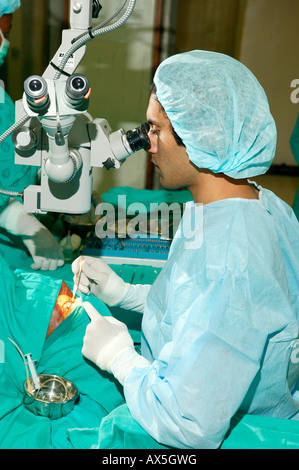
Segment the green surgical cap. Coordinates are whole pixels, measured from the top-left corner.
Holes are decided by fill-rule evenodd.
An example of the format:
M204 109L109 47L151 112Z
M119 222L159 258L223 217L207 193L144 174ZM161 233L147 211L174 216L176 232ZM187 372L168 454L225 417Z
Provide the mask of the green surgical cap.
M247 67L235 59L224 54L206 51L194 50L169 57L159 65L154 77L158 99L168 116L174 129L184 142L189 158L197 167L211 170L216 173L223 173L235 179L247 178L265 173L271 165L275 154L277 133L275 123L270 111L266 94L256 78Z
M20 0L0 0L0 17L1 17L5 14L10 14L15 12L20 6Z

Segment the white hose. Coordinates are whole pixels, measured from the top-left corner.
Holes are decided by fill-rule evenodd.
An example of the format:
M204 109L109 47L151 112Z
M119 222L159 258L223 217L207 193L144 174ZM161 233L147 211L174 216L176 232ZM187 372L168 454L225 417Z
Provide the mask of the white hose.
M5 132L1 135L0 139L0 143L1 143L15 130L26 122L30 117L29 115L25 114L19 121L15 123Z
M13 341L9 336L8 338L15 347L21 356L23 360L25 367L27 379L29 382L29 376L28 365L25 357L21 349L17 344L17 343Z
M0 190L0 194L1 194L11 197L22 197L23 195L23 193L22 192L12 191L1 189Z
M133 12L137 0L130 0L128 7L123 16L117 21L111 25L107 26L103 28L99 26L91 30L92 36L94 37L111 32L116 29L120 27L126 22ZM76 41L65 54L60 64L60 70L56 71L54 76L54 80L56 80L60 77L61 73L68 61L71 56L81 47L91 40L92 38L88 32Z

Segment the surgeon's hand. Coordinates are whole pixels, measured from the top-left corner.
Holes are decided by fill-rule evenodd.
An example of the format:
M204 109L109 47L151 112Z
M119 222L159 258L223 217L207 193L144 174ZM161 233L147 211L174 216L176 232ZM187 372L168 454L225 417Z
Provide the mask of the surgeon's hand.
M14 235L20 236L22 240L32 256L34 263L30 266L34 269L47 270L55 270L64 264L64 259L62 249L51 233L39 222L35 216L27 212L19 201L11 199L6 207L1 211L0 218L0 226L7 230L10 233Z
M128 375L134 367L144 368L150 366L149 362L135 351L133 341L129 333L126 325L113 317L105 316L101 316L93 306L88 302L84 302L83 306L86 312L91 319L91 323L87 326L82 350L82 354L88 359L95 363L98 367L111 373L123 384Z
M48 270L53 271L60 267L64 265L64 259L63 252L61 247L50 232L43 226L41 226L34 235L30 236L23 235L22 239L25 245L30 253L32 257L34 262L31 266L32 269L41 270Z
M78 287L80 291L86 294L92 293L97 297L110 306L118 305L121 300L124 296L129 285L122 280L103 260L96 258L86 256L84 257L80 257L75 260L72 265L72 269L74 274L74 283L77 284L79 272L81 262L81 271L80 282Z
M151 286L138 284L134 285L124 282L102 259L85 256L77 258L72 265L72 269L74 273L74 283L76 284L78 280L80 265L81 261L81 273L79 285L79 290L86 294L92 293L109 306L119 306L124 309L131 310L143 313L145 305L146 298Z

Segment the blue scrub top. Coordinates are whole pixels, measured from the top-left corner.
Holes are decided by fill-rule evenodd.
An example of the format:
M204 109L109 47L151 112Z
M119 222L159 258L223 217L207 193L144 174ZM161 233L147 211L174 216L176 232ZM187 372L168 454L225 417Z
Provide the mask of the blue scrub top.
M0 189L5 189L5 190L21 192L29 185L34 183L37 171L36 167L21 165L16 165L14 162L14 153L15 149L12 140L12 134L0 144ZM0 102L0 136L12 126L15 121L15 107L13 102L7 93L1 89ZM9 198L10 197L0 194L0 211L8 204Z
M260 188L260 200L227 199L204 205L202 223L198 225L203 234L201 246L195 249L189 248L179 228L171 248L168 261L153 285L147 297L142 324L142 354L151 362L151 366L143 369L134 368L124 383L125 397L132 416L156 440L169 446L185 448L218 448L225 436L232 417L238 412L283 418L294 417L299 409L299 402L290 395L299 376L298 339L299 296L299 224L291 208L270 191ZM186 204L182 222L192 218L193 203Z

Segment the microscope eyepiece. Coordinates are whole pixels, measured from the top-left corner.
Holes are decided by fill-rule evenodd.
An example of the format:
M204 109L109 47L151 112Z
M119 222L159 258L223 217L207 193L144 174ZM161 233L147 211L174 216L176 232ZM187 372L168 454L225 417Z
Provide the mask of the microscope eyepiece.
M42 77L37 75L32 75L25 80L24 85L24 90L28 100L35 102L47 96L48 90L47 84L46 80Z
M24 90L27 100L28 105L31 110L38 113L40 115L44 114L48 109L50 102L48 94L48 86L46 80L42 77L37 75L33 75L29 77L24 81Z
M138 150L142 149L146 150L150 148L151 145L150 140L148 136L149 128L149 123L145 122L138 127L132 130L126 132L126 137L129 144L133 152L137 152Z
M150 140L148 134L149 130L149 126L147 122L145 122L140 124L136 129L130 130L126 132L122 129L109 134L109 140L111 148L113 154L120 163L129 156L141 149L148 150L151 145ZM108 169L105 164L109 159L103 164ZM109 162L109 168L112 166Z
M83 75L81 74L72 74L68 79L66 83L66 93L67 97L71 100L75 100L75 101L84 99L90 88L89 82L87 78Z

